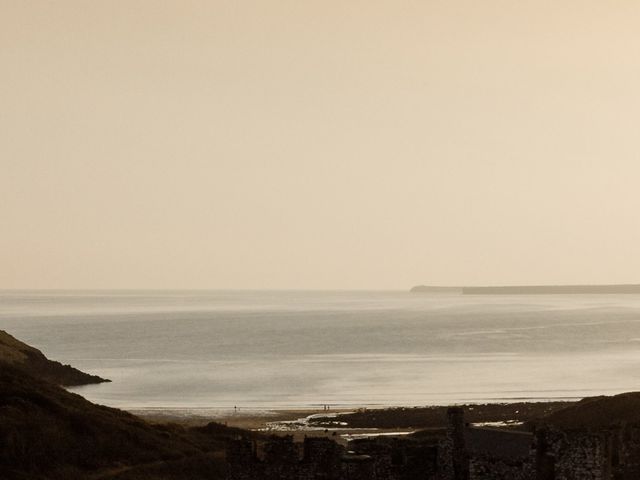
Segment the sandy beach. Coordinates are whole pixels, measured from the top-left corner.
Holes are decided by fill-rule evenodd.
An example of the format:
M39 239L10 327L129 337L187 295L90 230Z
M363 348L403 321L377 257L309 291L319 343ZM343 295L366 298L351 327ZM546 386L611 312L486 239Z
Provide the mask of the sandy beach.
M297 440L307 436L319 436L331 438L342 443L358 438L385 435L405 435L420 430L440 430L446 426L446 413L448 406L424 406L422 407L409 407L332 409L328 410L299 408L295 409L162 409L158 408L130 409L129 411L152 423L175 423L185 426L199 426L214 422L230 426L276 435L293 435ZM465 405L470 423L476 425L527 429L526 424L560 409L564 408L572 402L550 402L526 402Z
M234 409L190 409L156 408L127 409L132 413L152 423L175 423L186 426L197 426L204 425L210 422L215 422L234 427L253 430L266 429L270 424L282 422L294 422L313 415L343 413L353 411L345 409L333 410L328 412L321 409L296 408L292 409L269 409L243 408Z
M297 441L307 437L327 437L344 444L353 439L369 436L386 435L404 435L415 432L413 428L371 428L350 427L339 420L341 415L353 413L359 409L337 409L333 410L313 409L236 409L168 409L148 408L146 409L131 409L130 412L151 423L174 423L189 427L205 425L210 422L217 422L227 426L262 432L266 434L277 435L292 435Z

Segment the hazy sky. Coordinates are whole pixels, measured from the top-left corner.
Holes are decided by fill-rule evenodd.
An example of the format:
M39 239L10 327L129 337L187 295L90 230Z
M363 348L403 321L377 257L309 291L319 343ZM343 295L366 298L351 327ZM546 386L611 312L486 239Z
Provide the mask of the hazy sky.
M306 1L0 0L0 288L408 288L416 283L441 284L607 283L640 281L640 2L629 0Z

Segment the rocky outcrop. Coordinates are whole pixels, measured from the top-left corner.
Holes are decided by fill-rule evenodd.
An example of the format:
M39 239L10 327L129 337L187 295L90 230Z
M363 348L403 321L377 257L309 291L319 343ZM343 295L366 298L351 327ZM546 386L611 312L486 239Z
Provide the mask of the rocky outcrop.
M111 381L95 375L88 374L74 368L69 365L64 365L59 362L50 360L39 350L20 341L4 331L0 330L0 367L4 364L24 371L33 376L61 386L76 386L80 385L101 383Z

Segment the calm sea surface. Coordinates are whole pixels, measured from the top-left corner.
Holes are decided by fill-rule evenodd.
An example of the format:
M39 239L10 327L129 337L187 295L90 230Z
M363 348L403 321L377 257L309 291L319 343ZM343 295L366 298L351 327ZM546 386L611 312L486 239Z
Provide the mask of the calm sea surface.
M53 358L111 379L113 383L73 389L94 402L125 408L163 407L172 408L266 408L321 405L417 405L468 402L572 398L640 389L640 295L570 296L472 296L392 292L218 291L140 291L60 292L0 291L0 327Z

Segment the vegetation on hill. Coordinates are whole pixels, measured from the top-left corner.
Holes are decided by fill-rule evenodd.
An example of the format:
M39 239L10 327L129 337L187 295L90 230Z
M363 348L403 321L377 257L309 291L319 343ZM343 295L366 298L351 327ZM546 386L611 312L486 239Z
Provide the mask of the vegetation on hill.
M630 392L612 396L588 397L566 408L553 413L545 417L542 421L565 429L588 428L596 429L618 425L623 423L640 424L640 392Z
M131 414L112 408L93 404L80 396L69 392L60 386L102 382L106 380L79 371L72 367L49 360L38 350L16 339L4 331L0 331L0 480L61 480L90 479L146 480L201 479L213 480L225 477L224 449L228 441L239 436L252 436L249 432L212 423L204 427L190 428L169 424L150 424Z
M382 409L361 409L353 413L339 415L339 421L345 423L351 428L386 428L390 429L405 428L443 428L447 426L447 406L430 406L426 407L402 407ZM489 404L464 405L465 420L470 423L497 422L527 422L544 416L567 407L572 402L521 402L507 404L503 403ZM335 418L316 417L310 420L313 425L330 427Z

